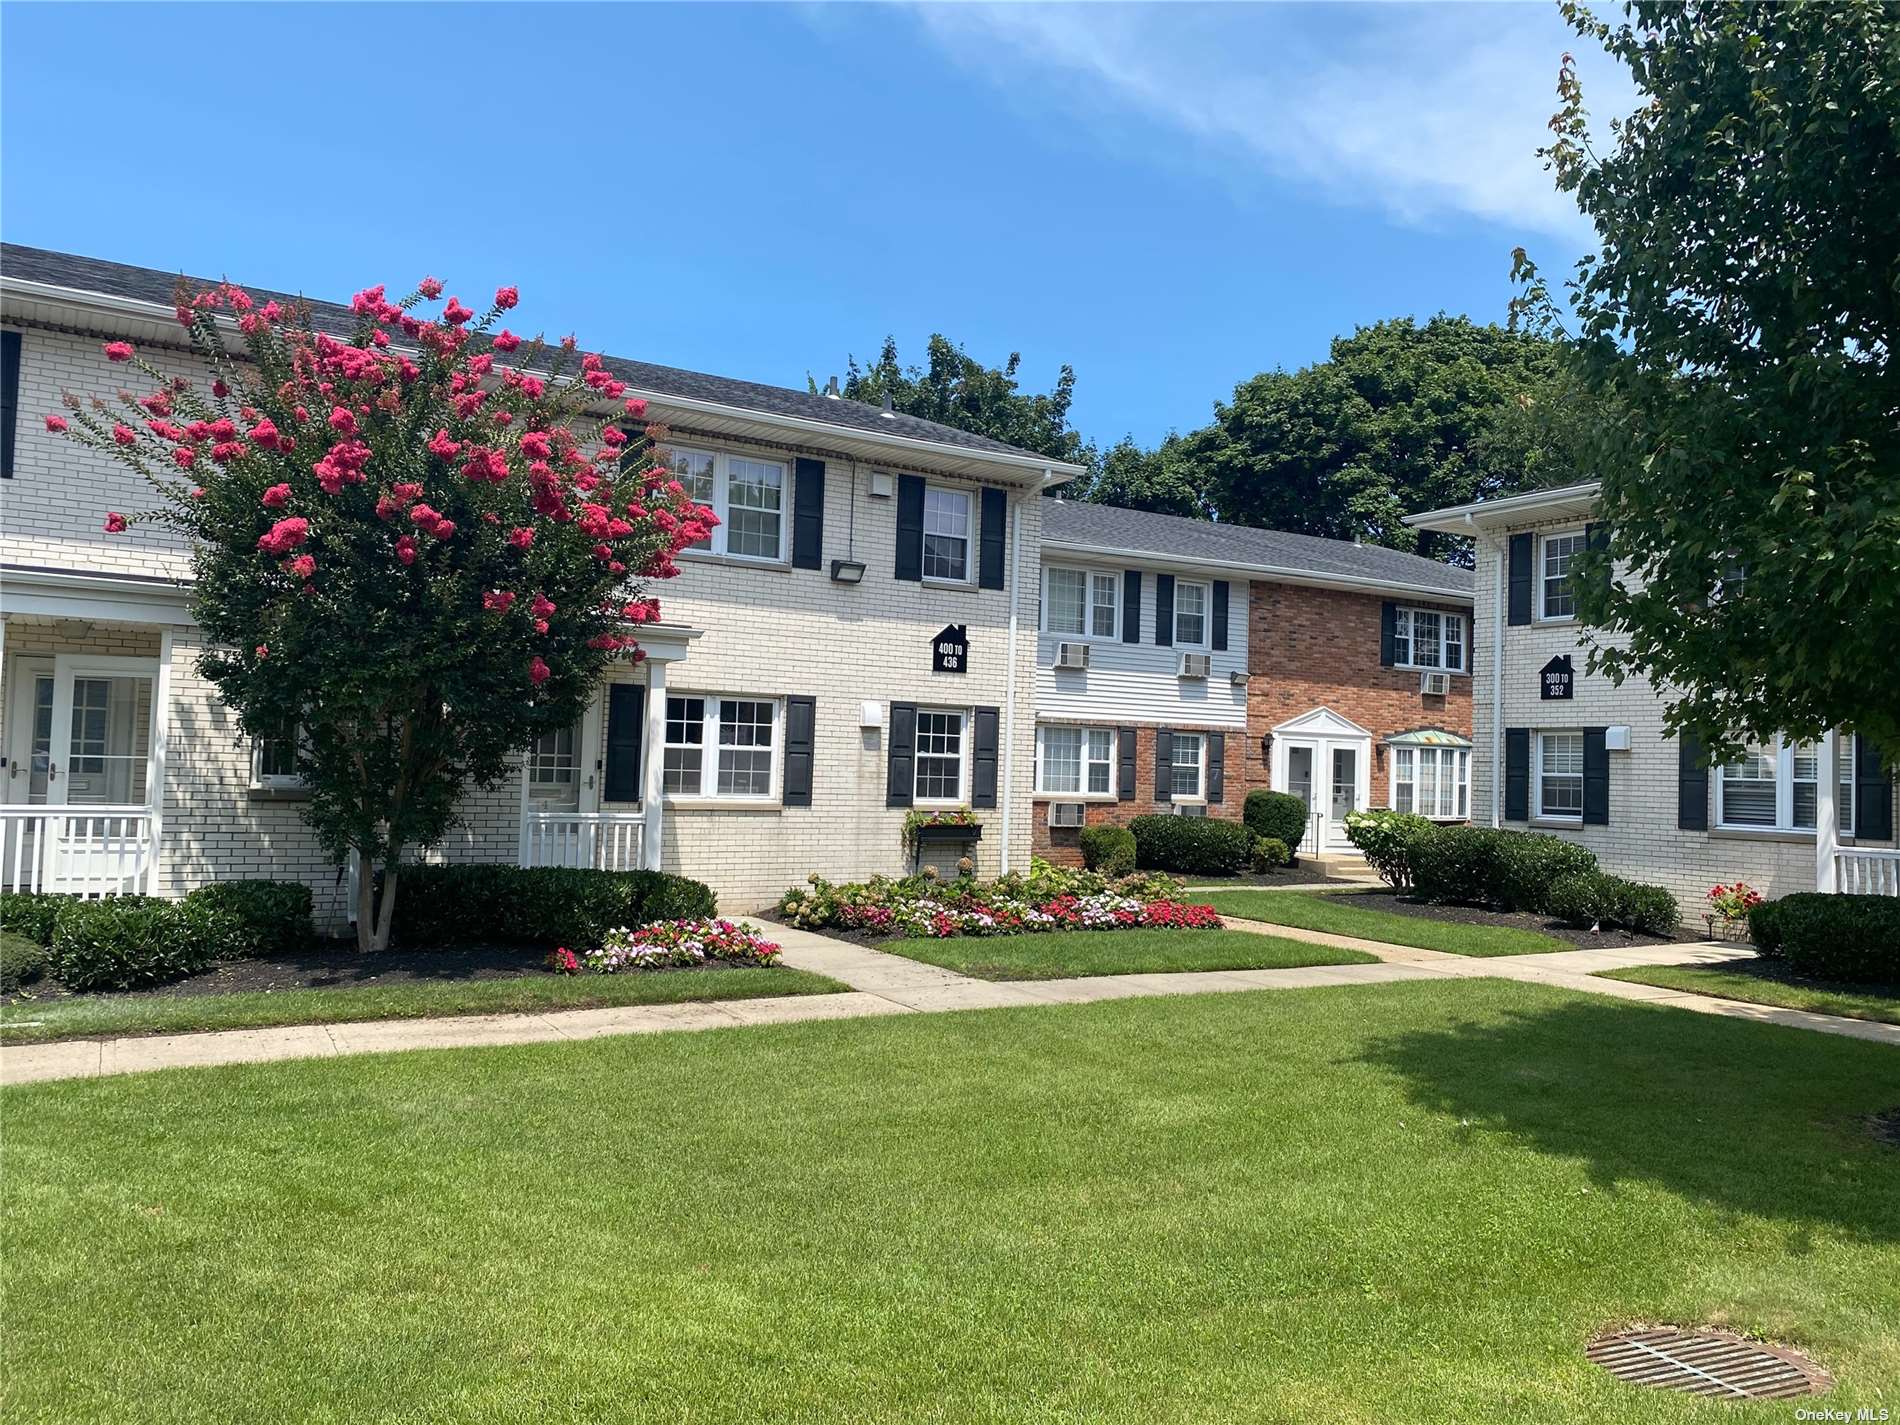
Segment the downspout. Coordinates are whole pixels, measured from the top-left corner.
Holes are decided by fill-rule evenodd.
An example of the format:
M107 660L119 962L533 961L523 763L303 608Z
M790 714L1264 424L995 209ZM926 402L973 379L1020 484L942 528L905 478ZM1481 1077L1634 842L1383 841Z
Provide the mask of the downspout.
M1503 672L1502 665L1505 600L1506 561L1501 551L1494 592L1492 653L1491 810L1491 827L1502 827L1501 807L1502 695ZM1471 515L1467 514L1466 521L1475 525Z
M1001 811L1002 846L1000 860L1001 873L1007 875L1011 869L1011 830L1015 783L1014 760L1017 688L1017 666L1020 655L1018 639L1020 584L1021 520L1023 495L1019 495L1011 507L1011 558L1006 681L1006 698L1004 710Z

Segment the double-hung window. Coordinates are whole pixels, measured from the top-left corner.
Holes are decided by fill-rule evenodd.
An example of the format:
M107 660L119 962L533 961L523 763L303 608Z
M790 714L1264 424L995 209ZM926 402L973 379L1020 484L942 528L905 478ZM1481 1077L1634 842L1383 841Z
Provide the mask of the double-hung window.
M1048 572L1046 631L1065 636L1113 640L1119 636L1120 577L1112 573L1052 567Z
M667 696L662 768L663 791L669 798L768 801L775 795L779 744L779 705L777 699L689 694Z
M305 782L297 766L298 744L302 736L298 729L292 727L281 734L258 737L252 742L252 788L268 791L296 791L305 788ZM78 708L76 691L75 712Z
M1537 817L1581 822L1583 809L1584 736L1580 731L1560 732L1542 732L1537 735L1537 753L1534 763L1537 779L1535 809Z
M1040 731L1040 749L1038 791L1057 796L1108 796L1115 792L1114 735L1110 729L1066 726L1045 726Z
M1464 819L1468 816L1470 751L1463 749L1401 746L1393 748L1392 804L1395 810L1441 819Z
M1394 665L1401 667L1464 672L1464 618L1461 614L1400 606L1394 612Z
M667 447L668 468L696 503L712 509L720 522L706 538L687 548L762 563L782 563L785 556L785 516L789 469L783 461L679 447Z
M971 510L972 498L968 491L926 486L923 522L922 574L925 579L961 583L970 581Z
M914 804L955 806L965 802L965 739L967 718L961 710L921 709L916 714L915 768L913 794Z
M1204 766L1205 744L1201 734L1175 732L1172 736L1171 759L1171 798L1176 801L1198 802L1204 797Z
M1574 557L1585 549L1586 535L1581 531L1542 535L1540 561L1540 617L1544 619L1568 619L1576 616L1575 595L1570 572Z
M1176 645L1191 648L1205 648L1208 644L1210 586L1204 582L1177 581L1174 593L1174 641Z
M1717 769L1717 826L1723 829L1810 832L1818 826L1819 746L1778 738L1767 744L1748 744L1740 758ZM1853 834L1854 740L1844 736L1837 741L1837 828L1841 835Z

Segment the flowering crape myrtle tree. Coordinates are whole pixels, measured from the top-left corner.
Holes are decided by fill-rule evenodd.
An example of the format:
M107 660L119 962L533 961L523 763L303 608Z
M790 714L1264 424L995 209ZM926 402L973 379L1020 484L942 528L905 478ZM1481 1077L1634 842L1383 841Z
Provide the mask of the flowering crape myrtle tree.
M444 289L433 277L396 303L379 286L357 294L347 338L316 329L309 305L256 301L234 285L178 290L178 319L209 371L210 386L164 377L124 342L107 343L105 355L145 373L149 392L118 391L117 404L65 395L69 415L49 415L47 425L140 471L159 491L160 507L143 515L105 514L108 533L147 519L181 529L194 544L193 611L208 640L199 664L252 737L294 738L296 765L311 792L302 812L333 856L358 858L358 946L387 947L402 854L443 839L468 788L495 786L535 736L573 724L611 661L643 657L630 628L659 617L646 582L677 574L673 556L716 522L687 496L656 453L663 432L596 357L494 329L519 296L503 287L482 317L452 296L433 319L420 314Z

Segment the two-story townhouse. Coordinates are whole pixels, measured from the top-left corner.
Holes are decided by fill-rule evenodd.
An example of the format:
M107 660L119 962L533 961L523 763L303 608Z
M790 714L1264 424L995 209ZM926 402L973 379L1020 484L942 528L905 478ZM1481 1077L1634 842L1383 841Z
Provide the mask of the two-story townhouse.
M472 796L440 857L677 870L707 880L730 908L753 908L812 872L843 878L905 869L902 826L911 809L972 807L983 825L970 851L984 875L1027 864L1034 734L1034 615L1043 491L1079 470L960 430L836 398L610 358L610 368L670 431L667 458L722 521L706 547L681 555L682 575L657 586L664 622L638 630L647 659L615 668L578 726L538 741L508 784ZM162 526L102 535L102 511L145 508L152 493L120 465L44 430L64 391L110 394L123 378L100 354L103 340L129 339L162 371L196 376L172 315L173 274L10 245L0 251L5 450L0 479L0 830L0 888L180 893L208 880L262 875L307 880L331 924L347 915L349 871L330 862L298 815L299 787L286 745L250 743L195 666L203 645L189 612L190 552ZM317 322L347 331L347 313L319 304Z
M1248 790L1269 788L1298 794L1310 809L1304 855L1356 854L1345 836L1345 814L1369 807L1397 807L1453 822L1467 817L1470 759L1470 572L1387 548L1051 499L1043 515L1042 580L1036 663L1037 751L1034 816L1038 853L1060 860L1078 859L1079 828L1159 812L1238 817Z
M1620 687L1588 670L1585 632L1577 620L1569 561L1594 538L1598 487L1591 482L1422 513L1407 519L1415 526L1476 538L1474 819L1498 826L1546 832L1586 844L1612 873L1669 887L1689 915L1702 912L1709 887L1742 879L1770 896L1818 889L1900 893L1900 851L1894 850L1895 781L1872 747L1847 729L1812 745L1780 737L1727 766L1710 766L1695 740L1664 734L1665 693L1646 680L1631 678ZM1636 577L1620 567L1612 577Z

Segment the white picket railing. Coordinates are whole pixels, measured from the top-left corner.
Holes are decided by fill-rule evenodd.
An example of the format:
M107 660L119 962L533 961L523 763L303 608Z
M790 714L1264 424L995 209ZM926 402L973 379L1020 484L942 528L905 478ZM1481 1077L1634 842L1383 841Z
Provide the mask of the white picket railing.
M88 897L143 892L153 857L152 812L147 806L0 806L0 890L57 893Z
M1849 894L1900 896L1900 850L1840 848L1835 851L1836 883L1839 892Z
M525 816L522 839L522 864L529 867L556 866L614 870L632 870L641 868L645 817L639 812L530 812Z

